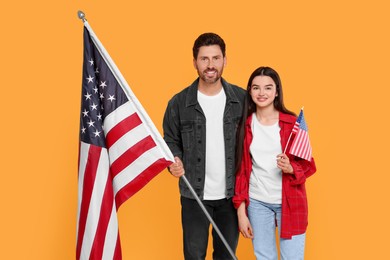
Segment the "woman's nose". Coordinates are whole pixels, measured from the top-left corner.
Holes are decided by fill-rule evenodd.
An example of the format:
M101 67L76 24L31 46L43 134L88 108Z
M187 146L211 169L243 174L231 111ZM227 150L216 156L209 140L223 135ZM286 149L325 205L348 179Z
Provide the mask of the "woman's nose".
M260 96L264 95L264 90L260 88L259 90L259 94Z

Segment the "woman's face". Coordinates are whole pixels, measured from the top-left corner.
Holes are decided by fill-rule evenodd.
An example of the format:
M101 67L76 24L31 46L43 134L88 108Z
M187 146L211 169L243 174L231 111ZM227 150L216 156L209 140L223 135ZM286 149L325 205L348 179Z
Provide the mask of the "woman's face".
M256 76L253 80L251 85L250 94L254 103L256 104L256 107L261 108L270 107L268 106L273 106L273 102L276 96L277 96L276 85L272 78L268 76Z

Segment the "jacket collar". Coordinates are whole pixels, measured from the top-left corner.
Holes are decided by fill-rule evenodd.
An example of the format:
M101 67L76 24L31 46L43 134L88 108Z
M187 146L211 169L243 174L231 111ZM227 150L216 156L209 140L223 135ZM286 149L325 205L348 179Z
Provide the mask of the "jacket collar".
M192 106L198 104L197 94L198 88L199 78L197 78L189 87L187 94L186 101L186 107ZM226 104L230 103L231 102L239 102L238 98L234 92L231 85L226 81L222 78L221 79L222 85L225 92L226 98Z
M294 124L296 120L296 117L292 115L287 114L280 112L279 113L279 121L285 122L286 123L290 123Z

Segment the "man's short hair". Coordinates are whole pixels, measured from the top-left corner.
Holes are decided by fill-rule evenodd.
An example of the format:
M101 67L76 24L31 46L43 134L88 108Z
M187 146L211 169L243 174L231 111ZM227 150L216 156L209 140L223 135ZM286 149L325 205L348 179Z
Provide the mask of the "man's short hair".
M222 52L223 56L224 57L225 57L226 47L224 40L218 35L214 33L203 33L195 40L193 48L193 55L194 59L197 59L200 47L204 46L217 45L219 46Z

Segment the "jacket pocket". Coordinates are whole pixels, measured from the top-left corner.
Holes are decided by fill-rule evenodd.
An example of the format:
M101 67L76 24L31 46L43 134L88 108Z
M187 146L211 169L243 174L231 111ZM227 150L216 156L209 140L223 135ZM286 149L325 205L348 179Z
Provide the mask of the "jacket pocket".
M182 142L183 146L183 149L187 151L190 149L191 145L194 140L194 123L189 121L183 121L182 120L180 129Z

